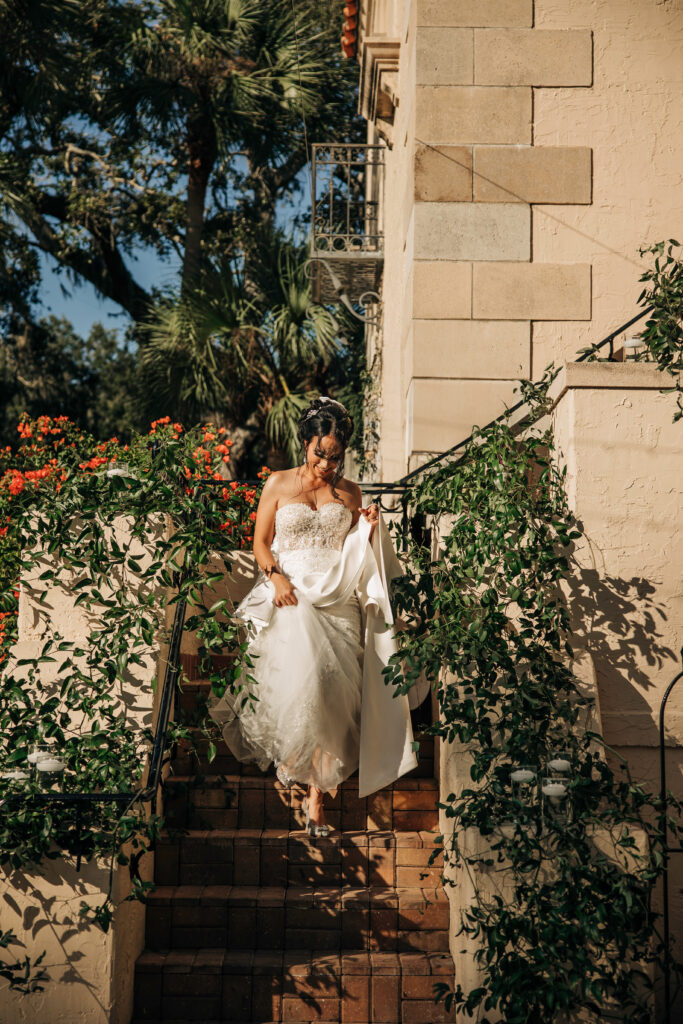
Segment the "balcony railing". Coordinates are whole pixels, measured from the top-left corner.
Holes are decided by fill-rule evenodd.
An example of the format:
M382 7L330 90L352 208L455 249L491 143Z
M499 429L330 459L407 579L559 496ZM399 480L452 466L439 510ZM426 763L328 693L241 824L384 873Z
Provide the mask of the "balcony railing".
M353 303L361 302L366 292L377 292L381 279L383 260L383 233L380 220L384 179L384 145L314 144L312 148L312 198L311 277L314 302L336 302L342 289Z

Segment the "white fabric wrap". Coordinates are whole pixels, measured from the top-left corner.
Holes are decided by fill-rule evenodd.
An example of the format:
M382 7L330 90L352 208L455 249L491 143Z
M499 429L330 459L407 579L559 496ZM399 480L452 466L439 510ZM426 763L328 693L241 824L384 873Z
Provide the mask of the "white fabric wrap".
M336 605L343 605L355 591L361 606L364 640L359 767L359 798L364 797L386 786L416 766L408 695L394 695L393 688L385 682L382 672L397 648L393 627L394 621L389 594L389 582L403 571L381 516L369 543L371 526L363 515L347 534L339 561L323 576L311 577L309 586L305 576L297 581L296 593L315 607L332 610ZM273 600L275 588L269 580L264 579L255 585L235 611L238 616L253 625L257 632L267 624L276 610Z

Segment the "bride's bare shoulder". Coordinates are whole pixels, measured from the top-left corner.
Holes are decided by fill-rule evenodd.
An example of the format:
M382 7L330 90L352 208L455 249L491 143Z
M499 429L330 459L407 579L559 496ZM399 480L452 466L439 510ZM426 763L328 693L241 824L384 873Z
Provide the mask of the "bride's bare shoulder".
M358 484L343 477L335 486L336 490L344 495L344 502L349 508L356 509L362 507L362 493Z
M278 496L289 493L293 490L296 480L297 468L271 472L265 484L263 491L271 496Z

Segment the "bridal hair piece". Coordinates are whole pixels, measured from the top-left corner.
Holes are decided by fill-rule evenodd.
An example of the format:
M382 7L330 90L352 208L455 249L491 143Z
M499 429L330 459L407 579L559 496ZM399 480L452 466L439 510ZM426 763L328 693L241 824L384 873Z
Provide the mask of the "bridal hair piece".
M319 438L329 436L333 437L345 452L353 432L353 422L347 410L340 402L327 396L321 396L312 401L309 406L300 417L298 431L298 437L305 452L308 444L314 436ZM334 486L342 476L343 470L343 456L335 472L331 485L334 493Z

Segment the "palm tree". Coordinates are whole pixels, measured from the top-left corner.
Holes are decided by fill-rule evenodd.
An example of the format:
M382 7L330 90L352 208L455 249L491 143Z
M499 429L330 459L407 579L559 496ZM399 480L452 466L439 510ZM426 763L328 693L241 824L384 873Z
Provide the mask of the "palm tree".
M160 408L166 404L191 420L212 417L234 428L248 422L266 438L268 463L274 468L296 462L300 454L296 431L301 410L337 376L345 348L338 334L339 324L327 308L311 304L310 284L301 253L279 236L275 238L259 269L260 302L248 295L244 275L231 263L220 263L204 274L201 284L164 299L146 326L147 341L141 351L145 387Z

